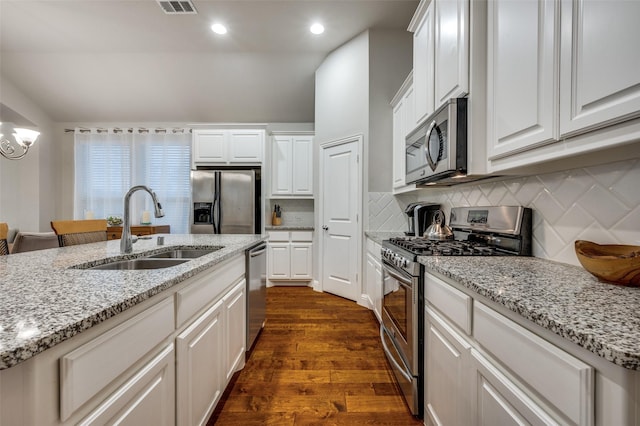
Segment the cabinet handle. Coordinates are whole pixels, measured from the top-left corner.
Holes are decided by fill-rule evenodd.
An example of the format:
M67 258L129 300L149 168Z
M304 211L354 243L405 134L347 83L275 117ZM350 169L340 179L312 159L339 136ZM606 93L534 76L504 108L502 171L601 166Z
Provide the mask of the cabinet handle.
M327 230L329 229L328 226L327 227L326 225L321 228L326 231Z

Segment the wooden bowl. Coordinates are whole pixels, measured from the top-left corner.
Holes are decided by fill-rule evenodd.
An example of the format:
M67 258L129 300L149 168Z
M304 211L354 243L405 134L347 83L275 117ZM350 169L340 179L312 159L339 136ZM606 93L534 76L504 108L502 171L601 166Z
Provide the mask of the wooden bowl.
M578 239L575 243L575 249L578 259L584 268L592 274L602 280L613 283L630 286L640 286L640 246L622 245L601 245L591 242Z

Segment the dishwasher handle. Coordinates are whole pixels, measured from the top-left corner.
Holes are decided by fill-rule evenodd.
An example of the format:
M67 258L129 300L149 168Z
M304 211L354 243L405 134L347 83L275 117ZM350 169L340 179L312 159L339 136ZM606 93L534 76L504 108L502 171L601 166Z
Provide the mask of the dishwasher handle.
M259 245L254 247L249 250L249 254L251 258L256 257L260 255L266 251L266 245L267 244L263 243Z

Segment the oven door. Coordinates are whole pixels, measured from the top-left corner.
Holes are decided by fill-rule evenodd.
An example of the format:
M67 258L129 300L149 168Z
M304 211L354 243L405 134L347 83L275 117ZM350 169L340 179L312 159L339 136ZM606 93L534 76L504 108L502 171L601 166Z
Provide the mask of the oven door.
M413 277L383 261L382 269L383 283L382 323L387 333L392 340L399 353L402 360L409 370L411 375L417 375L418 369L416 316L418 295L414 288L417 283Z
M422 398L422 384L419 349L418 332L415 315L417 311L417 291L418 279L403 272L383 261L383 287L384 293L382 315L382 322L380 326L380 337L385 354L390 364L398 385L412 414L419 417L423 415Z

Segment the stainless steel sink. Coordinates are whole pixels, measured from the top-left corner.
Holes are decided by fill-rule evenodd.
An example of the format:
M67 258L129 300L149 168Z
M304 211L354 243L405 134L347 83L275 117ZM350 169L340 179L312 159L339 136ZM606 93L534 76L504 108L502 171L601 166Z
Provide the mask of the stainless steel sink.
M214 252L220 249L217 248L213 249L177 249L153 255L146 257L152 259L167 259L171 258L180 259L192 259L200 257Z
M136 259L132 259L103 264L87 269L96 270L143 270L167 268L187 262L190 259L168 258L140 258Z

